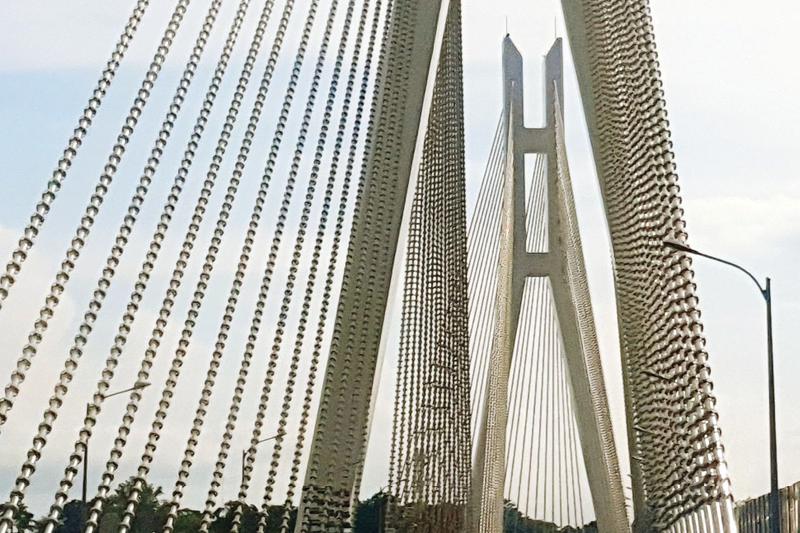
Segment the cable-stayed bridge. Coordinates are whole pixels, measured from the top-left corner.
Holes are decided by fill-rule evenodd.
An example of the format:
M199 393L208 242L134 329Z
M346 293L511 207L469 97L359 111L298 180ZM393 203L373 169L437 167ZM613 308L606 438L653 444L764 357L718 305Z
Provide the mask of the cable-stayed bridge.
M101 425L115 428L110 448L91 451L103 473L84 497L83 531L134 531L160 455L176 456L159 530L176 531L190 491L201 492L196 529L215 532L229 479L237 489L229 531L350 531L355 527L367 449L376 429L392 431L379 519L381 531L536 531L535 527L583 527L595 520L598 531L732 532L737 531L689 257L664 248L663 240L687 240L647 1L566 0L562 2L611 236L625 395L633 512L629 515L614 441L564 141L562 44L558 39L546 57L544 125L530 126L524 120L522 57L508 36L503 43L503 109L474 212L468 223L466 204L461 16L459 0L249 0L177 1L166 18L150 64L109 142L108 156L87 181L85 205L50 282L26 278L26 269L75 165L151 2L138 0L107 62L1 276L0 312L9 316L27 303L16 296L26 280L41 285L42 298L18 349L8 332L9 374L0 404L0 438L24 443L18 469L6 477L0 532L14 531L33 483L53 493L40 526L49 533L64 527L63 514L83 475L92 435ZM75 282L93 284L69 346L46 344ZM390 366L395 373L393 403L378 405L378 382ZM118 421L104 417L105 401L122 390L129 396ZM76 408L82 419L66 441L53 435ZM171 57L174 40L189 33L194 43L187 58ZM72 403L79 378L90 384L89 405ZM159 100L167 64L183 70ZM105 262L91 272L86 250L103 249ZM147 151L128 150L136 133L152 137ZM257 525L244 523L248 505L258 501ZM111 200L120 188L130 199L120 209ZM54 368L50 383L38 379L40 366ZM125 480L122 506L109 504ZM137 133L150 115L159 127ZM60 462L57 469L41 467L48 456ZM239 464L238 442L247 442Z

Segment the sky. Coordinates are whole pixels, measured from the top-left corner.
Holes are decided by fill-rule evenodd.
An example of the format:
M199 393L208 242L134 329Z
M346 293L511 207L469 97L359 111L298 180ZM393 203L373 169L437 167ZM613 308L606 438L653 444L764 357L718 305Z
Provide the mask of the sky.
M800 37L793 28L800 19L800 6L792 2L770 2L768 9L749 2L701 2L653 0L651 8L690 242L697 249L742 264L761 280L769 275L773 287L779 480L782 487L800 480L800 423L796 383L800 368L796 355L800 337L796 326L800 313L800 286L794 266L800 257L800 182L797 178L800 107L796 104L800 72L793 67ZM699 259L694 264L719 414L734 496L741 500L769 491L769 471L765 307L756 287L740 271ZM465 2L464 12L467 149L473 180L487 149L493 116L485 102L494 97L499 110L500 48L499 37L506 29L526 59L527 111L531 127L541 124L541 59L556 36L567 36L558 1ZM570 52L566 50L565 108L568 154L604 366L619 449L625 446L622 394L619 382L619 354L607 234Z
M741 0L723 1L652 0L652 12L691 246L745 265L760 279L770 275L773 284L779 469L781 486L800 481L800 419L798 411L800 284L793 268L800 260L800 182L796 177L800 136L799 76L795 55L800 46L800 4L778 0L765 7ZM98 0L70 2L5 0L0 11L0 258L7 258L55 164L133 3L125 0L117 10ZM695 266L720 421L735 498L742 499L763 494L769 489L764 305L756 289L742 273L698 258ZM473 203L501 107L500 42L507 31L525 58L527 125L541 124L542 58L556 36L567 36L557 0L463 0L463 13L468 196ZM154 3L147 15L18 284L3 310L0 375L8 376L86 198L110 146L169 10L167 3ZM565 109L568 153L604 367L623 471L627 471L623 405L609 244L576 82L567 46L565 57ZM65 295L28 380L33 384L53 382L119 222L113 208L126 206L129 187L112 188L71 286ZM142 238L133 239L108 300L106 329L99 323L51 440L70 444L96 377L86 369L102 366L115 322L135 276L169 179L154 182L151 201L142 215ZM45 385L24 392L0 442L0 492L9 489L52 387ZM193 30L180 34L148 109L155 118L166 105L193 37ZM160 122L143 122L119 171L118 181L134 180ZM210 353L226 293L225 282L208 294L209 317L199 324L193 350ZM64 459L51 451L43 459L28 496L35 507L47 504L51 490L43 480L61 475ZM92 442L94 449L108 448L125 401L108 402ZM364 493L381 487L380 456L388 434L376 420L375 443L370 450ZM143 345L158 308L161 289L148 291L129 349ZM176 417L166 437L162 463L176 466L191 419ZM244 311L230 334L230 350L241 350L248 326ZM203 372L189 364L194 379L181 383L176 397L194 397ZM276 110L270 108L266 122L253 161L265 154ZM161 168L176 168L184 141L173 141ZM242 292L242 307L253 304L259 280L251 274ZM185 27L197 26L206 4L197 2L188 10ZM213 62L224 37L220 28L209 43L208 62ZM121 363L117 385L133 379L134 361ZM129 469L146 437L142 432L132 435ZM209 123L207 138L213 138L221 125L221 102ZM200 67L194 92L202 94L212 67ZM243 186L240 211L248 211L255 184ZM163 249L171 251L180 243L183 228L170 234ZM215 276L229 278L236 266L220 260ZM154 393L143 404L141 425L157 405ZM238 236L220 250L222 258L238 254ZM246 394L242 420L248 420L257 393ZM190 130L192 117L176 124L175 140ZM228 1L219 28L227 26L235 2ZM280 95L287 73L278 70L273 84ZM231 90L239 63L234 61L224 85ZM264 264L267 246L256 249L252 264ZM233 497L238 479L227 480L222 493ZM245 216L231 219L231 235L246 224ZM163 344L175 345L179 331L172 327ZM392 363L386 365L381 391L391 382ZM207 476L213 467L201 463L192 476ZM200 101L187 99L185 115L191 117ZM176 322L189 302L185 298L176 303ZM198 457L212 457L214 444L198 450ZM165 285L169 272L156 273L153 283ZM169 357L161 356L154 372L165 371ZM185 200L175 218L189 213L191 201ZM200 265L193 262L185 278L194 279ZM173 470L155 481L171 486ZM235 369L226 362L220 375L232 376ZM104 459L98 455L92 466L95 477ZM191 183L185 195L193 199L199 186ZM191 503L203 496L200 489L186 496ZM254 24L251 16L242 33L249 36ZM207 159L198 155L198 167L204 172ZM252 374L259 377L264 366L255 363ZM243 430L232 450L248 439ZM197 242L206 242L210 230L206 227ZM262 335L262 346L271 340L270 330ZM219 179L231 169L229 157ZM194 408L190 400L175 409ZM280 281L287 265L278 265ZM220 199L208 211L216 214Z

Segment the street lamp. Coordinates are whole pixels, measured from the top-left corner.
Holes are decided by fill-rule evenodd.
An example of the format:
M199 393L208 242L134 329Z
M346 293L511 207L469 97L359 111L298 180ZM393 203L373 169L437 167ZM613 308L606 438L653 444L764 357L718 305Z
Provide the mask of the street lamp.
M241 474L242 484L244 484L245 474L245 467L246 459L249 454L249 449L242 449L242 455ZM255 446L261 443L271 440L275 439L285 434L283 431L278 431L280 432L270 437L268 437L257 441L251 446Z
M664 246L685 253L704 257L733 267L745 273L757 286L766 303L767 325L768 371L769 418L770 448L770 469L771 485L769 501L769 517L770 533L780 533L780 505L778 480L776 431L775 396L773 348L771 279L767 277L764 286L747 270L736 264L698 251L676 240L663 240Z
M84 446L82 496L83 510L84 514L86 512L87 498L88 461L88 437ZM141 390L151 385L148 381L137 380L132 387L109 394L102 395L103 400L135 390ZM92 403L87 403L87 416L90 407Z

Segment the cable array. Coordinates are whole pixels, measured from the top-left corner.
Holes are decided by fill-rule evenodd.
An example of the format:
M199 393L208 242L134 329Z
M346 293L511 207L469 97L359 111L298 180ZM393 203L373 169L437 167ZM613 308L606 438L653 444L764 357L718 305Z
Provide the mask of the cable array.
M207 411L207 406L216 380L216 376L225 347L225 341L232 322L244 274L252 247L252 242L256 232L249 230L228 300L228 305L223 319L209 366L190 435L175 485L168 513L167 522L164 527L165 532L172 531L174 522L176 520L180 501L183 495L183 488L189 475L193 457L197 446ZM294 2L289 1L286 5L279 32L282 35L288 22ZM264 304L262 295L267 296L263 284L258 303L262 309ZM252 355L250 350L250 357L245 357L243 367L245 371Z
M281 144L287 118L292 106L294 92L303 62L308 35L312 29L316 11L316 4L312 3L306 23L304 37L296 57L294 70L284 97L284 102L273 138L268 160L262 176L260 187L251 215L237 268L217 340L217 349L212 357L201 400L201 411L210 396L213 378L224 348L224 339L235 311L239 293L250 257ZM162 399L152 424L152 430L140 463L134 485L128 496L128 502L119 531L126 533L135 515L139 494L145 482L155 452L160 430L166 417L172 396L196 321L195 316L205 295L207 280L202 278L209 276L218 252L218 243L212 241L197 288L172 365L171 374L162 392ZM292 164L295 173L302 153L302 147L313 110L314 98L317 83L324 60L324 52L318 62L310 97L303 118L303 126ZM276 255L294 186L294 180L291 176L286 186L273 242L273 251ZM194 422L190 443L199 436L202 417L197 417ZM218 220L218 233L221 238L227 213ZM333 16L330 16L325 32L325 44L330 35ZM234 531L236 531L238 522L234 519ZM335 14L335 9L330 10Z
M362 42L369 13L370 5L368 1L363 1L345 94L335 141L313 254L301 312L298 323L289 375L286 384L281 413L262 504L262 514L257 527L261 533L266 525L267 513L276 481L277 471L280 462L283 438L288 421L303 345L304 335L310 309L330 205L336 181L341 148L347 127L349 107L355 85ZM324 132L328 128L339 76L339 66L343 63L355 2L351 1L348 5L345 21L336 61L337 66L332 77L331 88L310 178L306 198L310 201L320 167L325 138ZM329 267L328 279L332 278L336 264L336 253L349 193L349 182L359 137L359 127L369 79L369 70L365 70L355 120L339 207L339 219ZM309 208L305 206L302 214L281 308L281 317L288 312L303 245ZM293 463L293 471L281 521L283 530L288 527L289 512L302 443L302 432L298 437L298 445ZM327 284L312 360L312 367L318 356L330 289ZM276 330L270 357L274 361L279 357L285 324L282 317ZM373 44L380 12L380 3L376 3L372 31ZM311 374L307 390L313 390L314 378ZM316 369L312 368L310 372L315 373ZM302 419L307 419L307 412Z
M607 491L618 504L612 510L615 522L621 524L630 523L625 500L617 451L611 424L611 417L594 318L585 263L567 158L565 134L560 100L557 96L554 100L555 118L556 163L558 204L558 218L563 229L561 244L563 251L564 269L584 355L584 368L586 375L586 389L591 399L592 423L598 427L600 456L607 481Z
M311 399L314 389L333 282L338 260L338 254L350 189L350 182L354 167L357 147L359 142L360 126L367 97L371 71L371 59L375 46L381 11L381 1L378 0L375 5L369 41L353 127L353 131L342 185L336 225L331 250L310 367L297 437L290 478L281 524L281 533L288 532L291 506L301 460L306 428L310 413ZM295 343L294 353L296 358L302 347L305 323L315 282L315 274L326 223L327 210L323 208L318 231L312 268L309 275L303 305L303 309ZM337 140L337 144L341 142L348 113L351 88L354 83L361 38L368 6L365 2L359 27L359 37L356 42L348 84L348 92L342 112ZM330 181L336 174L337 158L333 157L331 164ZM292 384L287 383L285 398L290 399ZM359 191L363 186L363 179L359 183Z
M93 428L97 421L101 406L116 368L142 300L143 295L159 257L163 242L171 223L176 205L182 193L199 144L201 140L229 62L250 1L240 3L236 16L229 33L191 136L188 143L182 160L150 244L149 251L137 277L137 283L128 303L104 369L91 403L87 406L87 415L69 462L50 510L48 527L52 529L62 511L75 477ZM260 29L255 39L260 43L271 4L267 4L260 22ZM210 186L214 183L206 183L200 198L198 207L202 207L210 194ZM239 88L244 91L249 70L245 70ZM228 125L233 121L237 107L233 107L228 116ZM182 261L188 260L188 252L182 252ZM252 49L248 65L252 66L253 54Z
M691 261L684 253L674 253L662 245L665 239L687 240L687 235L648 0L633 0L612 5L605 0L565 3L565 17L570 34L586 45L577 49L576 63L585 66L577 71L592 133L596 164L604 198L613 249L628 427L636 522L662 532L670 528L696 530L695 521L703 521L713 532L733 526L732 500L721 438Z
M309 214L314 197L320 164L326 141L331 112L335 102L342 59L349 34L354 2L350 1L342 33L336 62L331 79L324 116L321 126L314 160L308 183L295 252L288 277L278 324L276 328L276 335L270 355L269 369L266 374L249 448L247 453L239 495L239 505L236 509L233 521L232 533L238 532L241 525L243 507L249 486L250 477L267 405L279 354L288 306L295 279ZM260 294L267 295L278 254L289 204L296 180L305 142L316 100L319 82L328 50L338 6L337 0L332 0L314 74L314 80L310 89L289 177L262 283ZM269 482L265 489L264 502L258 525L259 533L263 532L271 493ZM278 429L275 446L279 449L285 429L282 423ZM291 370L288 380L294 379Z
M185 238L168 288L138 373L140 380L147 380L183 277L186 266L214 184L255 62L274 3L267 1L264 6L241 77L229 109L212 161ZM290 12L289 2L274 40L271 54L263 75L222 206L191 305L179 348L173 360L163 397L169 396L176 383L183 357L188 346L188 339L196 321L222 237L237 193L267 95ZM129 402L105 471L89 517L87 532L91 532L96 527L122 454L142 396L135 390ZM166 410L158 409L156 423L166 415ZM161 406L169 407L169 400Z
M385 111L386 101L400 105L405 95L397 84L409 59L409 50L401 47L399 37L402 33L398 25L407 23L404 3L391 2L387 5L385 26L377 68L378 76L375 85L360 182L356 194L351 237L345 264L339 303L322 391L321 408L318 414L301 503L304 508L303 516L298 518L301 531L309 532L332 527L346 527L350 519L350 500L363 450L356 459L352 454L359 441L357 434L366 422L365 393L361 374L374 367L379 341L373 332L380 330L379 309L371 310L370 299L378 297L374 288L378 286L387 289L388 276L375 262L388 266L389 240L385 231L373 230L373 217L382 217L391 220L396 211L396 202L386 202L387 195L397 200L396 182L384 166L385 142L397 143L401 122L399 114ZM353 359L364 357L365 365L353 365ZM368 284L373 286L366 295Z
M467 526L467 506L470 488L469 383L466 222L464 188L462 76L461 68L460 5L454 1L450 6L437 73L419 175L411 210L403 290L403 305L389 484L390 504L388 520L397 531L463 531Z
M477 426L485 401L486 383L492 338L491 334L494 320L497 268L497 259L499 251L499 242L496 237L499 233L502 198L503 168L505 157L504 119L501 115L487 160L487 164L473 212L469 220L468 250L470 338L471 366L471 435L477 435Z
M564 353L550 283L546 278L527 279L523 295L518 330L510 372L508 393L509 411L505 452L506 462L504 497L507 503L505 522L512 531L531 526L536 521L565 526L581 527L586 523L584 493L586 483L573 409L572 397L564 359ZM477 434L476 421L485 402L486 378L491 351L497 271L497 235L500 229L500 209L504 154L502 118L491 148L487 166L471 220L469 241L471 362L473 435ZM528 194L525 216L528 252L546 252L548 248L547 157L536 154L526 179Z
M505 485L505 499L513 506L506 509L506 522L512 520L514 531L520 524L536 520L564 526L581 527L586 524L586 503L583 498L586 475L580 455L572 398L558 322L549 281L543 278L527 279L520 318L520 331L512 364L509 387L509 421L506 445L507 469Z
M71 348L48 408L45 412L31 449L18 477L8 505L0 522L0 529L9 527L27 488L42 450L46 445L48 436L56 419L86 343L106 295L134 226L174 124L180 111L221 6L221 0L217 0L211 5L186 67L137 187L98 283ZM116 165L110 161L96 191L71 247L67 253L69 266L65 267L64 263L40 316L18 363L18 370L11 378L21 384L25 372L18 372L21 366L29 366L44 332L58 302L57 294L61 293L77 258L102 201L102 197L110 184L128 139L132 135L136 117L140 115L154 79L141 92L126 122L128 131L123 130L114 149ZM186 10L187 2L176 9L151 70L155 79ZM7 394L6 398L7 412L13 405ZM0 424L7 418L1 416Z
M460 0L285 0L247 121L238 120L277 3L263 0L224 118L214 116L242 29L248 27L252 0L240 0L231 8L229 29L184 148L152 232L141 235L136 228L161 162L169 157L190 89L223 7L223 0L207 2L185 65L145 159L134 190L82 314L73 321L76 332L65 357L39 353L126 152L137 153L133 137L162 70L177 67L167 60L191 1L178 0L86 205L56 274L0 399L0 425L7 440L14 427L10 414L36 358L59 373L48 401L0 515L0 533L13 529L35 474L46 469L45 454L57 453L55 428L80 372L98 372L91 397L44 520L46 533L58 528L104 403L154 279L185 188L206 169L175 260L143 349L132 362L138 382L163 381L149 425L135 423L145 392L140 386L131 391L86 517L85 533L114 528L120 533L132 531L144 513L141 501L159 467L160 443L173 432L179 381L199 380L186 441L158 531L175 532L189 491L190 475L205 458L203 427L215 421L223 426L197 529L205 533L221 526L238 533L254 509L258 532L289 531L295 515L300 533L349 530L354 527L371 420L390 409L375 410L375 377L384 354L397 355L388 484L379 498L382 525L395 531L458 532L469 530L473 439L486 404L495 318L503 181L509 156L510 118L500 117L470 225L466 215L461 9ZM687 239L647 1L565 0L567 25L584 37L588 47L578 50L580 69L614 252L637 522L658 531L693 531L693 524L723 521L731 500L689 258L662 249L664 238ZM507 528L535 527L535 521L582 528L588 518L587 475L579 435L587 436L578 403L605 397L559 112L557 108L554 153L535 158L525 201L526 252L557 255L564 272L526 281L508 383L508 423L494 432L496 443L505 435L505 514ZM0 278L0 310L14 285L150 3L139 0ZM88 364L90 335L103 325L112 283L123 283L123 254L138 241L146 245L104 363ZM211 404L238 324L247 332L227 410L217 419ZM221 513L219 501L230 450L239 437L248 441L237 498ZM562 333L563 290L568 290L587 376L577 376ZM126 447L138 428L144 428L144 446L130 483L118 483ZM241 311L251 257L260 249L267 255L252 308ZM251 175L248 161L263 147L264 166L252 172L254 199L239 230L237 201ZM403 296L397 348L386 340L393 287ZM231 234L243 240L230 277L215 274ZM210 120L222 122L206 168L195 169ZM226 298L217 327L205 332L201 323L216 294ZM171 358L158 368L155 360L166 336L178 336ZM550 250L549 210L558 208L559 250ZM263 114L276 117L271 139L263 143L256 136ZM204 227L208 204L221 201L214 227ZM258 345L264 321L269 319L271 344L263 352ZM244 433L238 422L242 408L252 407L252 425ZM237 156L226 168L227 144L241 134ZM207 333L214 346L203 360L196 338ZM617 461L612 441L599 439L604 460ZM256 362L265 365L260 387L247 380ZM172 319L173 309L182 296L188 305L182 322ZM192 253L203 230L210 234L203 257ZM272 279L285 267L281 293L271 296ZM258 443L273 440L270 458L258 457ZM309 46L319 47L312 73L305 63ZM259 230L266 215L274 224L271 239ZM557 166L557 204L547 186ZM268 470L264 482L253 478L259 460ZM220 172L231 172L225 190L215 188ZM184 277L196 267L198 276L183 294ZM111 501L118 496L124 501L112 523ZM294 55L280 61L285 41L294 44ZM304 107L293 106L297 91L308 92ZM244 407L248 384L260 398ZM255 485L262 489L260 506L250 504ZM272 181L283 179L283 195L270 192ZM284 149L284 136L297 134L293 150ZM284 233L294 229L293 247L283 246ZM306 17L292 20L295 4L302 5ZM271 89L273 77L286 85L280 94ZM582 395L571 390L582 378L587 382ZM288 437L293 436L294 453L284 453ZM609 414L597 408L598 426ZM316 101L328 86L324 107ZM313 346L306 339L315 323ZM306 452L310 424L314 439ZM273 389L283 392L274 406ZM307 245L316 222L313 248Z
M74 130L38 203L27 225L0 278L0 310L14 284L45 220L78 151L82 144L83 139L87 134L128 48L149 5L150 0L138 0L117 42L113 52Z
M87 206L53 283L31 331L28 340L4 390L4 396L0 401L0 426L6 423L9 411L13 408L14 401L37 353L37 348L47 330L50 320L53 316L83 247L90 234L93 223L99 212L105 196L113 181L114 176L125 152L126 147L140 118L176 35L179 29L190 0L179 0L174 10L156 53L121 129L114 146ZM135 216L142 201L138 199L138 191L130 210ZM157 153L166 143L160 136L153 151ZM187 89L180 85L176 98L182 98L182 93ZM118 261L118 257L113 257L109 268L113 269ZM194 67L185 72L188 79L193 76ZM127 230L123 229L122 242L125 242ZM100 296L108 288L102 283ZM172 126L169 113L165 122ZM88 331L81 331L81 335L86 335Z

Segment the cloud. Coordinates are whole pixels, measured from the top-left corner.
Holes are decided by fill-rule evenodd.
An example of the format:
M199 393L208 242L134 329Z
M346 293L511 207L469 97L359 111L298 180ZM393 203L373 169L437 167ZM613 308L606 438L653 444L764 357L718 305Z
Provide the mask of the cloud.
M744 248L781 259L770 265L785 288L795 276L788 264L796 264L799 234L800 188L793 184L800 117L793 99L799 76L792 55L798 47L799 6L784 0L769 9L753 9L750 2L710 0L702 5L678 0L652 5L692 244L724 253ZM513 0L492 3L464 1L464 41L469 197L477 186L501 104L500 45L506 26L525 57L528 125L536 125L541 115L541 56L552 42L554 16L558 35L565 36L558 1L528 2ZM0 51L0 79L14 80L13 72L40 70L42 75L36 103L48 110L48 85L66 93L67 83L52 82L56 70L79 69L76 77L102 69L133 5L133 0L116 10L99 0L70 2L8 0L0 5ZM569 53L565 55L568 140L581 227L623 470L627 469L614 294L605 227L574 80ZM83 306L97 278L94 266L83 280L77 273L59 308L29 380L20 404L0 443L0 466L5 480L16 474L74 333ZM168 439L178 438L176 447L160 447L158 481L170 489L188 427L195 404L236 261L219 261L197 330L189 362L167 427ZM748 459L762 451L750 420L760 423L761 389L740 386L748 370L734 363L714 372L737 495L757 494L763 484ZM272 232L275 206L268 206L225 357L215 395L192 480L191 504L204 495L208 464L214 460L220 431L213 423L227 409L233 379ZM43 234L4 310L0 329L9 355L0 366L0 378L6 380L60 260L63 242L52 248ZM72 388L53 439L71 444L82 415L82 403L93 389L124 304L108 302ZM207 240L207 233L199 238L153 376L148 402L140 413L135 437L126 455L126 475L135 465L185 313ZM123 385L135 370L152 325L186 223L177 214L114 385ZM727 296L698 272L710 345L725 358L750 356L740 341L723 344L735 311L719 304ZM141 64L148 62L173 3L152 3L122 68L136 67L119 76L115 84L128 91L125 79L139 80ZM265 318L233 449L246 445L273 331L274 315ZM113 300L126 301L147 241L132 242L115 280ZM114 436L124 402L109 404L96 435L94 476ZM44 478L61 474L64 450L49 446L31 492L50 497L52 490ZM186 52L176 49L189 44L208 5L193 3L170 59L182 64ZM375 438L364 484L377 488L385 477L386 442ZM796 319L785 313L775 317L779 352L788 354L797 343ZM18 119L8 110L6 124L47 137L57 121L51 114L34 123L30 115ZM244 220L231 219L221 257L238 257ZM0 226L0 260L7 259L19 235ZM372 432L377 437L390 435L391 408L383 408ZM381 405L390 405L393 360L386 361ZM286 271L285 260L275 270L270 303L280 296ZM0 223L18 223L22 216L7 198ZM781 431L798 442L800 421L781 420ZM231 454L226 496L235 492L237 454ZM98 245L96 253L87 247L83 263L103 261L108 248ZM14 157L27 162L38 158L23 150L35 144L22 139ZM275 420L283 383L275 384L269 420ZM149 238L153 220L143 215L136 233ZM289 221L282 251L290 250L297 222ZM252 202L244 190L235 211L248 215ZM47 227L63 240L72 223L62 229L52 219ZM793 475L800 466L789 460L782 462L782 475ZM154 190L147 206L160 211L161 201ZM220 18L215 35L223 34L230 12ZM253 155L249 167L259 173L263 158ZM39 188L37 180L18 179L19 186ZM21 107L19 99L8 96L4 108ZM211 228L217 207L208 209L206 228ZM195 194L187 190L182 203L192 205ZM271 119L265 118L260 131L271 133ZM205 172L204 158L198 156L195 170ZM240 35L240 45L250 37L252 26ZM99 123L93 138L105 138ZM288 62L291 51L288 46L281 57ZM224 190L224 171L216 190ZM215 56L210 45L204 61ZM210 128L205 138L213 137L218 129ZM119 227L115 216L109 232ZM275 79L275 92L284 86ZM64 128L72 128L72 114Z

